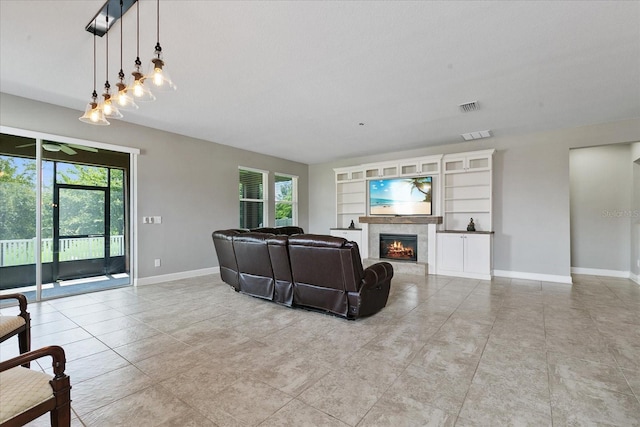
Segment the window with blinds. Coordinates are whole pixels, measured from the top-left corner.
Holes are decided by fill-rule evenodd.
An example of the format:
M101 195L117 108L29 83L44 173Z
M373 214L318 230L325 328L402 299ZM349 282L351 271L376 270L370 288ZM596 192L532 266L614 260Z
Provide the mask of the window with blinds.
M275 176L275 192L274 196L275 202L275 226L286 226L297 225L297 177L277 174Z
M267 173L263 171L244 169L239 169L239 184L240 222L239 226L242 228L254 228L266 226L266 202L267 198L266 191Z

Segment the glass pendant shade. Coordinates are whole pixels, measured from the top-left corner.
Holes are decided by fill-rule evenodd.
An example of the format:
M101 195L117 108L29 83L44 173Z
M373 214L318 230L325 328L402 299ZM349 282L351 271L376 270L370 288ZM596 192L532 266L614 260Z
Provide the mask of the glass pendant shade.
M115 103L119 109L126 110L134 110L139 108L135 102L133 98L128 91L127 86L123 80L116 84L118 89L112 98Z
M148 102L155 101L156 98L150 90L146 87L145 82L145 76L141 73L140 69L141 63L138 57L136 63L135 69L132 73L133 78L134 78L131 84L126 90L132 95L135 102Z
M91 101L87 105L85 109L85 113L78 119L85 123L96 125L110 125L110 122L107 121L102 110L98 104L97 99L97 94L94 90Z
M149 72L144 80L150 82L152 88L156 91L164 92L177 90L177 86L174 84L166 70L164 62L162 58L162 50L159 43L155 46L154 56L150 62Z
M103 95L104 101L103 99L102 107L103 113L106 118L112 118L119 119L123 117L118 108L116 104L109 93L105 92Z

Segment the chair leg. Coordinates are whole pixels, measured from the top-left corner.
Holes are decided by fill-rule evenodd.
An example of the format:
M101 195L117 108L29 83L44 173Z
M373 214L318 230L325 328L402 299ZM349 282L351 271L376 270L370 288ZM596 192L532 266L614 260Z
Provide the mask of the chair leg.
M66 407L53 409L50 413L50 419L52 427L70 427L70 405L67 403Z
M26 352L30 351L30 329L28 326L27 329L23 331L18 334L19 348L20 354L26 353ZM21 366L28 368L30 367L30 363L28 362Z
M52 386L54 382L54 395L56 399L56 406L50 413L51 427L70 427L71 413L71 402L70 393L71 387L69 383L69 378L67 375L64 379L52 381Z

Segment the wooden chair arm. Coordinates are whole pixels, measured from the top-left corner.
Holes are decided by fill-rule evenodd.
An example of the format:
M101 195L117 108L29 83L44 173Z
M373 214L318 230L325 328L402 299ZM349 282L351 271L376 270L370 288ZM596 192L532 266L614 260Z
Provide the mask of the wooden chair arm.
M55 346L49 346L27 352L8 360L0 362L0 372L13 368L43 357L50 356L52 357L52 365L55 377L56 378L60 378L65 376L64 372L66 364L66 360L65 353L62 347L53 345Z
M19 304L20 312L20 313L23 318L25 313L26 315L27 304L27 300L26 296L22 294L17 293L15 294L10 294L0 295L0 300L13 299L17 299Z

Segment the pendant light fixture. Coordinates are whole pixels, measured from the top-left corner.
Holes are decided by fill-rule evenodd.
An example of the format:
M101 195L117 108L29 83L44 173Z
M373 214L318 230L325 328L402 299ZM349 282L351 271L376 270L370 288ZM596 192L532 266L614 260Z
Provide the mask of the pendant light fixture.
M152 82L154 90L163 91L177 90L176 86L173 82L164 68L165 64L162 55L162 49L159 40L159 27L160 23L159 10L159 0L157 0L157 28L156 37L157 41L151 61L149 72L146 78Z
M134 79L128 90L130 90L135 100L135 101L146 102L154 101L156 98L144 84L145 78L141 71L141 67L142 63L139 57L139 0L136 4L137 11L136 38L137 48L136 52L137 56L135 62L135 67L132 73Z
M118 75L119 81L116 85L118 89L117 94L115 94L115 101L118 107L119 108L124 110L137 109L139 108L132 97L127 90L127 85L125 81L125 75L122 68L123 58L123 0L120 0L120 16L121 20L120 25L120 69Z
M94 28L93 36L93 91L91 101L87 104L84 115L79 118L81 122L97 125L109 125L110 123L105 119L104 114L97 101L98 95L96 91L96 33ZM94 27L95 29L95 21L94 23Z
M102 108L104 115L108 118L114 118L119 119L123 117L123 116L119 111L116 105L112 102L110 90L111 88L108 78L109 74L109 34L107 31L106 36L106 78L103 95L103 103ZM106 24L107 28L109 27L108 23L109 19L108 8L107 9Z

